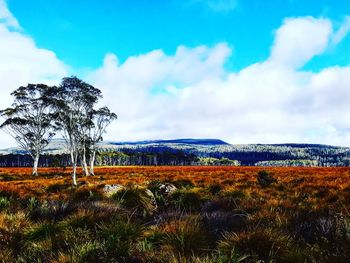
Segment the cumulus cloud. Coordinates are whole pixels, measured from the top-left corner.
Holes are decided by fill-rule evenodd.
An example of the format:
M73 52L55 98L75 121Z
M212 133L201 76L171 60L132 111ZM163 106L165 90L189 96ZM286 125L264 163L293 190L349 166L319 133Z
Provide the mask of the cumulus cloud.
M56 57L55 53L49 50L40 48L36 45L33 39L22 32L16 18L12 15L8 9L5 1L0 0L0 69L1 89L0 106L3 108L10 106L12 99L9 94L15 89L22 85L29 83L40 83L53 84L58 82L63 76L67 75L68 69L66 65ZM13 141L2 131L0 131L0 146L7 146L13 145Z
M6 26L18 29L21 29L17 20L12 14L9 10L8 8L5 0L0 0L0 22Z
M301 17L286 19L279 28L275 30L275 39L271 46L270 56L264 61L257 62L236 72L227 69L226 64L234 49L226 43L219 43L211 47L205 46L191 47L179 46L174 54L167 54L161 50L155 50L148 53L130 57L121 63L116 54L109 53L105 57L101 67L91 71L84 79L102 90L104 97L103 104L107 104L120 118L110 126L105 140L132 140L182 138L186 137L201 138L220 138L232 143L270 143L299 142L350 145L350 118L346 118L345 113L350 112L350 105L347 100L350 95L350 67L332 66L316 72L303 70L303 66L315 57L321 55L345 38L349 30L348 19L335 31L333 22L325 18ZM39 48L31 38L24 34L2 0L0 2L0 76L2 80L0 104L2 108L8 106L10 99L7 94L18 86L33 82L54 83L69 72L66 65L61 62L52 51ZM1 132L0 146L9 145Z
M281 27L276 32L275 41L272 48L270 60L275 63L279 64L279 66L287 66L297 68L302 66L316 55L322 54L328 46L332 32L332 25L330 21L326 19L318 19L311 17L307 17L305 18L292 18L286 19Z
M254 64L237 72L231 72L225 69L225 63L233 51L225 42L212 47L203 46L194 48L179 47L174 55L168 55L159 50L128 59L122 64L114 54L106 55L103 65L89 75L88 79L105 92L105 101L121 118L111 126L107 139L113 140L131 140L188 137L219 137L233 143L262 143L307 142L346 145L350 144L350 120L344 119L344 113L349 111L350 107L346 100L350 94L350 68L336 66L324 69L319 72L303 71L302 66L316 56L327 51L335 34L331 20L323 18L302 17L286 19L280 28L275 31L275 40L272 46L270 57L265 61Z

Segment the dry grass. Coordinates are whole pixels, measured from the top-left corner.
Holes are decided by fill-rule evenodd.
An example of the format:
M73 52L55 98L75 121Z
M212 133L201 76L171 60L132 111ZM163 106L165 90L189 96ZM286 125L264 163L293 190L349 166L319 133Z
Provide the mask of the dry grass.
M39 257L42 262L155 262L217 262L254 262L261 260L268 262L346 262L350 256L350 168L212 167L100 167L96 168L96 176L80 177L78 189L71 186L70 169L40 168L40 177L31 177L31 168L0 168L0 241L0 262L30 262ZM178 190L167 196L156 196L157 210L146 213L146 209L135 209L150 206L137 189L144 189L154 181L169 182L177 186ZM126 193L135 193L129 197L123 194L120 199L104 196L102 190L105 184L121 184L126 186ZM277 181L265 186L257 181L258 174L263 169Z

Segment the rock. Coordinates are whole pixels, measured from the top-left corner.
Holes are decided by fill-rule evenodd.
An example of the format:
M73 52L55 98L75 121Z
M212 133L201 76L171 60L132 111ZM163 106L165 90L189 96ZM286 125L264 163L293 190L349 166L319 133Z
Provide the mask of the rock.
M169 195L176 191L177 189L178 188L174 185L169 183L163 183L159 185L159 189L162 194L165 195Z
M119 184L111 184L113 185L106 184L103 189L103 193L104 192L106 196L110 196L124 189L125 189L125 187Z
M157 204L154 194L149 189L145 189L145 194L150 198L150 202L153 207L151 210L156 210L157 208Z

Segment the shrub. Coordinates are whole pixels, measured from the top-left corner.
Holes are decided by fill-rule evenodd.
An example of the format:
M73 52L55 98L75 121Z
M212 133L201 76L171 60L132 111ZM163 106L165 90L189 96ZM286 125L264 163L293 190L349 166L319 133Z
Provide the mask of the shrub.
M55 200L45 201L41 203L40 203L34 198L30 198L28 202L28 205L29 215L32 220L48 220L57 221L69 215L75 211L75 207L72 205L63 201L53 201Z
M246 225L246 221L247 217L242 214L235 214L231 212L223 211L217 211L212 213L206 213L201 217L201 221L204 226L214 240L215 242L226 232L235 232L242 231Z
M165 236L165 234L157 230L149 232L144 233L144 234L143 238L139 241L137 247L139 252L152 252L155 250L159 250L161 247L162 242Z
M43 223L38 225L38 226L30 228L27 232L25 236L27 240L34 241L39 241L44 240L48 238L53 238L59 233L61 229L58 224L53 223L49 222L50 223Z
M202 200L201 195L197 192L186 190L177 190L170 196L169 200L170 204L174 205L176 208L186 210L199 210L204 200Z
M170 182L173 184L178 188L184 188L189 189L194 187L194 185L192 181L187 179L180 179L182 180L177 180Z
M265 170L262 170L258 172L257 179L258 184L263 187L266 187L272 184L277 182L277 181L269 172Z
M210 241L209 237L208 232L205 231L205 226L202 225L200 218L193 216L189 216L175 221L171 221L164 225L164 230L163 247L167 250L172 252L176 255L188 256L194 254L200 254L209 249L210 245Z
M232 190L227 191L223 193L223 197L225 197L231 200L235 200L236 201L250 197L244 192L239 190L232 189Z
M106 257L112 262L128 262L128 260L132 255L133 250L136 248L136 241L140 238L142 233L142 229L140 225L135 224L122 220L112 220L111 222L103 224L99 226L98 234L103 245L103 249L106 254Z
M8 208L9 208L11 202L10 201L8 197L0 197L0 211L4 210Z
M134 210L139 213L144 213L142 214L146 215L150 214L156 210L157 206L156 207L156 202L154 196L150 190L140 188L136 188L132 187L134 188L123 189L115 193L111 196L112 199L117 201L123 208Z
M11 250L9 249L3 248L5 249L0 249L0 262L4 262L5 263L9 262L13 262L13 259L14 257Z
M158 206L162 207L166 205L167 203L165 190L161 189L161 185L162 185L165 183L159 180L153 180L155 181L151 181L148 185L147 188L154 194L155 200Z
M71 200L74 202L92 201L101 200L103 199L103 195L99 190L99 189L91 187L83 187L81 188L76 188L72 189L73 193L72 191L70 199Z
M209 185L208 189L209 191L212 195L216 195L220 193L221 192L223 188L221 184L217 183Z
M85 209L79 209L79 210L63 221L62 220L61 225L65 226L66 228L81 229L90 229L94 230L97 224L109 221L110 220L112 216L110 213L106 213L103 211L93 211Z
M40 204L38 200L34 197L30 197L27 201L27 209L30 211L32 211L37 208Z
M68 262L73 263L97 262L100 262L102 258L101 259L103 252L102 245L97 241L88 241L88 242L81 244L77 244L70 250L70 254Z
M206 210L207 212L211 212L219 210L226 210L237 209L242 201L249 198L249 195L243 191L232 189L230 190L221 192L218 198L211 201L210 200Z
M59 183L53 183L55 184L50 184L50 185L46 187L46 192L51 193L57 193L65 189L66 187L67 189L67 185Z
M24 235L23 230L28 227L30 223L28 219L26 214L22 212L15 212L17 213L5 214L6 213L0 214L0 250L4 248L8 248L13 254L14 257L21 251L24 246Z
M44 240L30 241L26 242L26 245L24 249L20 251L20 253L17 257L17 261L15 262L52 262L54 258L54 256L57 252L57 246L55 249L52 245L52 243L50 239L46 239Z
M287 256L292 247L291 244L291 238L284 234L276 232L270 229L257 229L255 230L245 231L238 233L233 232L225 234L222 240L219 241L218 245L218 249L223 253L230 253L233 248L237 248L238 252L245 255L249 255L257 260L263 260L266 262L286 262L282 260L284 260Z
M7 189L3 190L0 190L0 197L5 197L15 199L19 198L19 194L18 193L11 190L6 190Z
M210 254L210 255L203 257L194 257L196 256L191 257L190 261L188 262L199 263L235 263L248 262L249 257L244 255L240 255L235 248L233 248L230 253L223 253L220 251L215 251Z

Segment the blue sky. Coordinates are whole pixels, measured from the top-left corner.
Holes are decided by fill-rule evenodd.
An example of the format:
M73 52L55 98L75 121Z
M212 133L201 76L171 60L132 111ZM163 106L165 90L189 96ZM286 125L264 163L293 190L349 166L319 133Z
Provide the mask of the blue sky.
M168 0L110 1L84 0L38 0L32 1L10 0L0 0L0 72L1 86L0 109L11 105L11 91L23 84L40 82L52 85L58 84L62 77L74 74L100 89L105 96L100 105L108 105L120 118L110 126L104 139L113 141L185 138L219 138L235 144L254 143L317 143L350 146L350 118L346 117L350 109L350 1L346 0L297 0ZM0 148L14 146L14 141L0 130Z
M350 1L344 0L337 1L327 0L271 0L267 1L255 0L132 0L129 1L117 0L98 1L94 0L39 0L31 1L9 0L8 4L11 11L20 22L25 32L34 38L38 46L54 50L59 58L76 68L91 68L99 66L106 52L113 52L122 61L133 55L141 54L157 49L162 49L168 54L173 54L179 45L194 47L200 45L206 45L211 46L219 42L226 42L233 46L234 51L227 65L233 69L238 70L255 62L264 60L268 57L271 43L273 39L273 30L279 27L284 18L304 16L327 17L335 21L335 26L341 23L346 15L350 12ZM337 49L329 51L322 59L316 58L306 68L316 69L336 63L343 65L347 64L350 58L350 38L347 38Z

